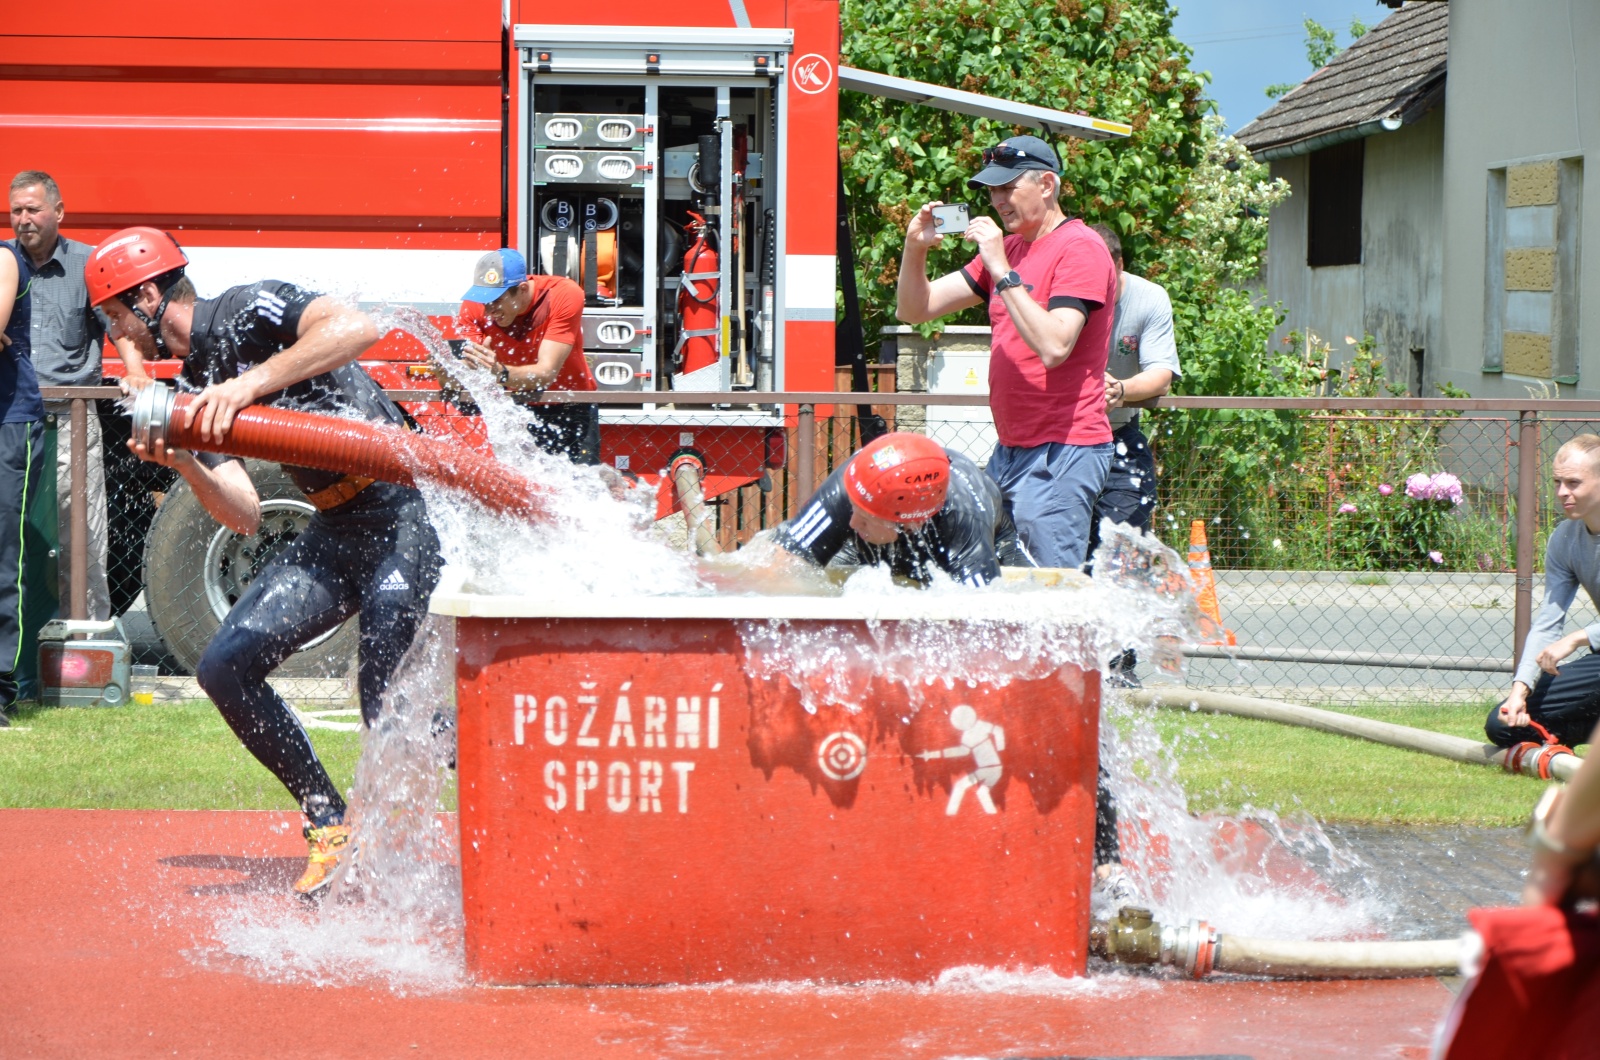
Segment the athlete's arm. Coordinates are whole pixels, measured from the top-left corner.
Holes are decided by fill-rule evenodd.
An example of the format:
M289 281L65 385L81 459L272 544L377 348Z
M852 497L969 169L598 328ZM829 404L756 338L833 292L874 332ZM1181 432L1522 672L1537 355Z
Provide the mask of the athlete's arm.
M113 346L124 365L125 373L119 384L124 395L142 389L152 382L144 366L144 360L136 345L128 337L120 336L112 339Z
M795 516L779 525L774 534L775 542L782 550L820 567L826 566L854 534L850 527L851 507L842 482L843 466L835 469Z
M307 304L298 321L296 342L230 380L204 388L188 407L186 425L199 423L201 438L220 441L227 434L237 413L263 397L293 384L354 361L380 337L370 316L324 295Z
M191 451L179 449L166 450L164 443L158 440L154 449L148 449L135 438L127 443L130 450L141 459L174 468L188 482L196 497L209 514L228 529L245 536L253 535L259 527L261 512L259 495L241 460L227 459L214 468L202 463Z

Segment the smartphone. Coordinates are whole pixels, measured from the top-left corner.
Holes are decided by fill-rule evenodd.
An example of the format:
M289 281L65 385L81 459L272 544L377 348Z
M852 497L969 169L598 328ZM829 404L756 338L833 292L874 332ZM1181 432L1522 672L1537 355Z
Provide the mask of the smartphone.
M932 214L935 232L942 235L963 233L969 225L968 207L964 204L947 204L932 207Z

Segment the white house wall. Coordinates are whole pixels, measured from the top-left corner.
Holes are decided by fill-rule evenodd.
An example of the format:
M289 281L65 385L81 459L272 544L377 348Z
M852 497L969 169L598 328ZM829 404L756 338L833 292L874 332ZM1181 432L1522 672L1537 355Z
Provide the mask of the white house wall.
M1310 331L1333 346L1332 365L1340 366L1349 358L1345 339L1371 333L1384 353L1390 379L1413 386L1413 350L1421 350L1430 365L1440 343L1442 228L1441 210L1443 118L1436 110L1410 126L1366 139L1362 207L1362 264L1311 268L1307 263L1307 185L1311 156L1303 155L1272 162L1272 173L1289 181L1294 194L1271 213L1267 279L1268 297L1281 303L1286 317L1277 334L1280 340L1291 331Z
M1444 116L1437 108L1418 121L1398 131L1374 135L1366 140L1363 213L1364 331L1374 336L1385 355L1389 378L1416 390L1413 351L1421 351L1425 368L1421 389L1424 397L1432 394L1431 370L1441 339L1443 227L1442 211Z
M1594 44L1600 41L1600 4L1578 0L1450 0L1449 82L1445 141L1443 295L1443 354L1439 374L1479 397L1524 397L1539 380L1530 375L1485 372L1486 308L1496 283L1490 261L1491 174L1538 162L1580 160L1577 188L1561 187L1562 201L1568 208L1581 204L1580 218L1570 234L1580 266L1555 301L1577 295L1573 315L1564 326L1575 330L1577 385L1559 387L1562 396L1600 397L1600 250L1600 161L1584 157L1586 146L1600 146L1600 65L1593 61ZM1530 298L1507 298L1523 325ZM1507 331L1513 321L1501 318Z

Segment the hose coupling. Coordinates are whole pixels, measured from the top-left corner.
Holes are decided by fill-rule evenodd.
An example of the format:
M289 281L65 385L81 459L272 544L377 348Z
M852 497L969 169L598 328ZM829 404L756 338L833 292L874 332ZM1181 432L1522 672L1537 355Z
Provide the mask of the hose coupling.
M149 451L153 451L157 442L165 443L177 396L175 389L159 382L152 382L137 393L134 398L131 411L132 427L132 439Z
M1201 978L1211 973L1218 935L1204 921L1194 920L1183 926L1163 925L1154 921L1151 911L1142 907L1124 906L1110 921L1096 921L1090 927L1090 953L1117 963L1145 965L1161 964L1180 968L1191 978Z

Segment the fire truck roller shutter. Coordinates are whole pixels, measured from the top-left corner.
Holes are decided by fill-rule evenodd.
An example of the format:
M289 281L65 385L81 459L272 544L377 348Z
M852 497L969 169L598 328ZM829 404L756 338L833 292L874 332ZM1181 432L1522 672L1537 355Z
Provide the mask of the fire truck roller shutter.
M305 527L314 509L277 464L248 460L245 465L262 499L262 528L249 539L221 527L205 510L186 483L179 481L160 504L147 537L144 558L144 580L150 619L169 652L190 674L227 612L252 577ZM358 640L357 618L351 618L330 635L303 647L274 672L274 677L321 678L343 677L355 660Z

